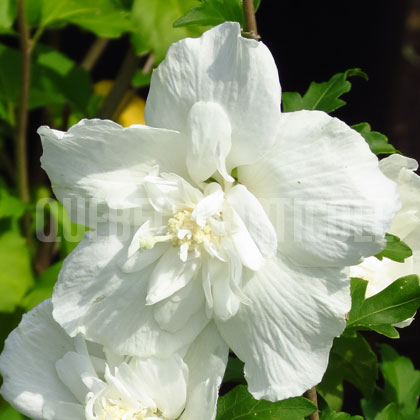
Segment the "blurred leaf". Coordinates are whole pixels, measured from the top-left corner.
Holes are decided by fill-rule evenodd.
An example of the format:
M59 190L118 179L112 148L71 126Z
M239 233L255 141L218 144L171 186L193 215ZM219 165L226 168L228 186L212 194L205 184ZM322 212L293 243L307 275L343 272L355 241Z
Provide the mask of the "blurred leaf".
M380 133L375 131L371 131L371 126L367 123L358 123L360 124L353 125L352 128L359 132L365 139L369 146L372 152L376 154L389 154L396 153L397 151L394 146L388 143L388 138L384 135Z
M143 72L140 68L135 74L132 81L132 86L136 88L144 87L150 85L151 77L151 73L145 74Z
M0 420L23 420L26 418L25 417L12 407L10 405L6 405L0 408Z
M141 55L146 53L153 52L155 57L155 64L158 64L164 57L169 46L174 42L186 37L200 36L205 29L201 27L191 27L173 28L173 22L178 18L186 13L196 4L196 0L134 0L132 15L134 26L131 40L137 54Z
M0 34L9 34L14 32L12 27L17 14L17 0L0 0Z
M376 416L375 415L375 420L406 420L401 414L399 410L397 405L394 403L392 403L388 405Z
M351 282L352 300L352 305L346 329L353 330L369 329L392 338L399 338L397 330L391 325L405 320L413 316L420 305L420 288L418 275L409 275L398 279L379 293L367 299L364 298L368 281L357 278L352 278Z
M50 298L52 295L53 289L58 277L63 261L59 261L48 268L39 276L34 287L31 290L23 299L21 305L27 312L46 299Z
M364 419L360 416L353 416L349 414L344 412L339 412L333 411L326 409L328 410L323 410L320 416L320 420L362 420Z
M315 405L307 399L302 397L291 398L281 401L275 403L263 400L255 400L247 390L246 386L239 385L226 394L219 398L216 420L249 420L257 418L261 420L304 420L305 416L312 414L316 409Z
M110 38L115 38L130 30L132 26L129 13L121 2L112 0L67 0L63 1L51 0L30 0L26 8L27 19L31 26L38 26L42 28L61 26L70 23L75 24L100 36Z
M11 217L17 219L21 217L27 206L20 200L16 197L10 194L0 180L0 218Z
M0 311L5 312L10 312L14 310L33 283L33 277L31 269L31 265L30 254L25 240L20 234L17 229L12 229L0 234L0 288L1 292L0 297Z
M407 244L400 240L397 236L387 233L386 236L387 244L384 250L375 256L380 260L381 260L385 257L394 261L402 263L407 258L411 257L413 253L411 249Z
M345 105L347 103L339 97L351 90L351 83L347 80L349 77L358 76L362 77L367 80L367 75L358 68L354 68L348 70L343 73L338 73L331 77L329 81L320 83L312 82L303 97L299 93L293 92L284 92L282 96L283 110L287 112L299 110L321 110L329 113Z
M195 6L187 13L174 22L174 27L179 27L193 25L197 25L214 26L222 23L226 21L232 21L239 22L243 28L244 26L244 16L242 2L241 0L196 0L201 2L201 4ZM256 11L259 8L260 0L254 0L254 7Z
M381 368L385 381L384 391L389 400L396 403L404 416L413 414L417 411L418 398L420 394L420 371L414 369L413 364L409 358L401 356L390 346L383 344L381 348L382 359Z
M224 383L229 382L233 382L244 383L245 385L244 372L244 363L235 357L230 356L228 360L228 362L223 380Z
M32 69L32 82L30 94L30 102L29 107L32 109L51 104L70 104L79 109L84 110L91 94L92 90L89 74L77 66L77 64L64 55L48 47L38 44L36 50L35 48ZM21 60L20 53L16 50L0 44L0 99L14 104L18 103L20 84Z
M337 390L344 380L352 384L366 396L370 396L374 390L378 372L377 360L376 356L364 338L358 335L355 338L345 337L336 338L334 341L327 370L321 382L317 387L318 392L324 397L330 406L330 397L332 397L333 403L337 403L334 398L337 398Z

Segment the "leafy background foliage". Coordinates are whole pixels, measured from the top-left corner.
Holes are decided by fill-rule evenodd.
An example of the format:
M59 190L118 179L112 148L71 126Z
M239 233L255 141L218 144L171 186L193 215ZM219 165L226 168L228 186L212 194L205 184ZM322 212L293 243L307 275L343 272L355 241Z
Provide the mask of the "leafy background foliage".
M64 130L83 117L94 117L101 114L107 96L118 90L113 88L126 83L116 107L107 117L120 121L137 122L145 103L137 94L146 94L152 67L159 64L171 43L188 36L198 36L206 29L229 19L244 24L241 0L25 0L25 13L33 44L29 108L32 128L44 124ZM14 166L16 162L13 140L18 122L22 59L17 40L17 0L0 0L0 261L0 343L18 323L22 314L50 296L63 261L82 238L86 228L71 223L64 207L53 198L48 182L36 163L35 172L31 168L30 201L18 196ZM328 369L318 389L321 420L411 420L420 419L417 403L420 392L420 374L409 359L400 355L389 345L376 346L381 337L398 338L400 332L392 325L413 316L420 304L420 290L418 276L412 275L400 279L376 296L365 298L366 280L352 279L352 308L345 333L335 340ZM303 396L274 403L254 400L246 390L242 363L232 354L225 376L216 420L259 419L303 420L316 411L314 404ZM283 112L290 112L302 109L313 109L334 113L342 109L353 84L367 79L367 74L358 68L352 68L311 83L305 91L283 93ZM76 32L88 36L92 47L125 41L138 61L131 61L130 77L127 81L119 77L119 71L125 64L121 61L111 77L116 80L98 84L95 63L76 58L59 49L60 38ZM365 122L353 121L353 128L361 133L374 153L384 155L399 152L388 139ZM412 254L410 248L395 236L387 235L387 247L377 258L386 258L401 262ZM360 392L361 404L352 415L342 411L348 386ZM20 420L25 418L2 400L0 406L0 420ZM31 222L29 238L23 226L25 214L29 214ZM39 143L30 145L29 152L39 156ZM254 6L258 9L260 1L254 0Z

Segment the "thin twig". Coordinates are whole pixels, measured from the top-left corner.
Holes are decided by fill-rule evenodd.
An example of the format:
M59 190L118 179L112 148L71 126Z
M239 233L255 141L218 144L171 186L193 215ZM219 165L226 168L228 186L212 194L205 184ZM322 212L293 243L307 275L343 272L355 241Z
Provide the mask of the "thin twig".
M312 401L317 408L316 412L309 416L309 420L319 420L319 415L317 397L316 388L314 387L310 389L305 393L307 398Z
M245 32L251 37L257 40L261 39L258 33L258 32L256 20L253 0L243 0L243 6L245 21Z
M134 75L139 66L139 57L135 54L134 50L130 47L126 55L110 92L106 98L98 114L98 117L103 119L112 118L119 105L124 97L125 94L131 85L131 82Z
M20 96L17 119L17 126L15 142L16 164L16 176L18 195L21 200L25 203L30 203L30 198L27 162L27 146L26 139L28 119L28 113L29 97L31 77L31 58L33 49L33 45L29 35L29 29L25 19L24 4L24 0L19 0L18 7L18 25L20 36L20 45L22 57L21 74ZM32 242L31 227L31 221L29 213L25 212L23 219L23 228L24 234L30 246Z
M107 46L109 41L108 39L102 38L97 38L92 44L82 61L80 65L83 69L89 72L93 69L99 58Z

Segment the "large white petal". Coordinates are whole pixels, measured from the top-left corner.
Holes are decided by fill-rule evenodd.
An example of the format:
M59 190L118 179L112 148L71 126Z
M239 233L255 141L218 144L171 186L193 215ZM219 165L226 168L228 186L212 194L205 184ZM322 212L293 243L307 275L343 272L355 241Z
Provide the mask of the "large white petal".
M234 179L227 173L226 166L226 160L231 148L231 127L229 119L222 107L216 103L199 101L195 103L190 109L188 117L188 131L190 142L187 152L187 165L190 176L197 182L204 181L212 176L217 169L223 177L231 182Z
M73 220L85 225L95 227L96 219L109 218L109 209L129 209L144 205L144 193L140 187L144 177L154 171L157 166L161 171L174 172L187 177L185 161L186 145L184 137L175 132L150 128L142 125L135 125L125 128L111 121L94 119L81 121L65 133L42 126L38 131L41 137L44 152L41 160L42 166L50 178L53 189L58 199L64 203L69 210Z
M270 260L263 269L254 273L248 270L248 276L244 280L243 293L250 298L250 303L241 305L236 315L224 322L216 318L216 323L224 339L230 347L245 364L245 376L248 382L250 392L257 398L263 398L273 401L300 395L306 390L320 382L328 364L329 353L334 337L339 336L345 327L345 315L350 309L350 297L348 277L337 269L327 268L308 268L296 266L286 258L278 257Z
M176 419L181 413L186 403L187 391L188 370L187 366L178 354L174 354L170 359L159 359L155 358L143 359L137 358L133 359L130 365L136 375L147 390L148 394L155 402L157 407L161 410L164 417L170 419Z
M170 247L159 260L150 277L148 292L146 299L147 304L149 305L157 303L170 296L184 287L191 281L194 281L200 267L200 258L190 258L185 262L180 260L178 247Z
M382 174L378 166L378 160L371 152L362 136L342 122L319 111L299 111L282 114L277 141L273 149L255 164L239 168L239 180L261 201L277 231L279 249L299 264L310 266L340 266L357 264L365 256L374 255L385 246L384 236L390 226L392 218L400 206L397 185Z
M277 247L277 238L275 230L263 207L253 194L249 192L245 186L239 184L230 189L226 196L227 201L240 217L244 223L253 240L259 249L262 255L266 258L272 257L276 253Z
M146 107L145 116L148 125L176 130L184 133L188 133L188 117L191 107L198 102L210 102L220 105L230 120L232 147L228 160L228 169L255 161L273 143L280 112L280 88L277 71L272 55L263 43L241 37L239 23L226 22L204 33L201 38L195 39L188 38L175 43L169 48L166 58L153 73L151 85Z
M43 410L45 405L60 402L72 404L78 404L77 399L61 381L56 372L55 362L63 357L66 352L75 350L74 340L69 337L52 318L52 306L50 300L47 300L25 315L19 325L9 336L5 343L4 350L0 357L0 372L3 378L3 384L1 390L1 395L16 408L30 418L43 419ZM83 417L75 417L74 420L83 420Z
M229 348L223 340L212 321L200 334L191 346L185 358L187 364L189 369L188 386L187 404L184 412L179 420L212 420L215 418L218 395L218 391L223 378L227 362Z
M130 240L123 243L116 235L101 236L101 225L96 232L88 232L85 238L65 261L53 295L54 317L70 335L74 336L80 332L88 339L99 343L121 354L149 356L157 355L165 357L191 342L206 324L208 321L204 313L202 317L191 317L182 330L174 334L162 330L154 319L152 306L145 306L149 280L154 264L140 272L125 273L120 267L122 262L126 257Z

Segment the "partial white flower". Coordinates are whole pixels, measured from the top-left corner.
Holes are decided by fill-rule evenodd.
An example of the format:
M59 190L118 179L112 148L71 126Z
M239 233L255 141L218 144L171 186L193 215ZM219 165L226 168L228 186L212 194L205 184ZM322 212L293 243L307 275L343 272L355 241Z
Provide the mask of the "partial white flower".
M80 335L71 339L53 319L51 302L47 300L24 316L18 328L12 332L6 341L4 350L0 357L0 372L3 377L1 395L22 413L36 420L106 420L115 419L138 420L193 420L199 419L210 420L215 418L218 391L227 361L228 350L214 327L209 326L200 334L183 359L176 353L170 359L122 357L95 343L85 341ZM202 364L203 357L207 363Z
M273 57L262 43L242 38L237 23L225 23L206 32L200 39L185 39L170 47L165 61L154 71L146 109L147 126L122 127L109 121L83 120L65 133L43 127L39 129L45 151L41 162L51 179L56 196L67 205L74 220L89 213L88 224L94 228L65 262L53 297L55 318L71 336L80 333L121 353L167 356L193 341L206 324L214 320L227 343L245 363L245 375L256 398L280 399L298 395L321 380L333 338L342 332L350 305L349 283L342 269L380 251L385 245L384 236L400 203L396 185L380 172L378 161L360 135L340 121L316 110L280 114L280 87Z
M420 178L415 172L418 168L418 163L413 159L402 156L397 153L381 160L379 164L383 173L398 184L402 202L402 208L398 211L393 220L389 232L398 237L410 246L413 252L412 256L408 258L402 263L396 262L386 258L379 260L374 257L367 258L360 264L350 268L351 276L362 278L368 281L366 292L366 296L370 297L378 293L390 285L392 282L401 277L413 274L420 274ZM400 327L408 326L413 319L412 318L407 322L396 325Z

